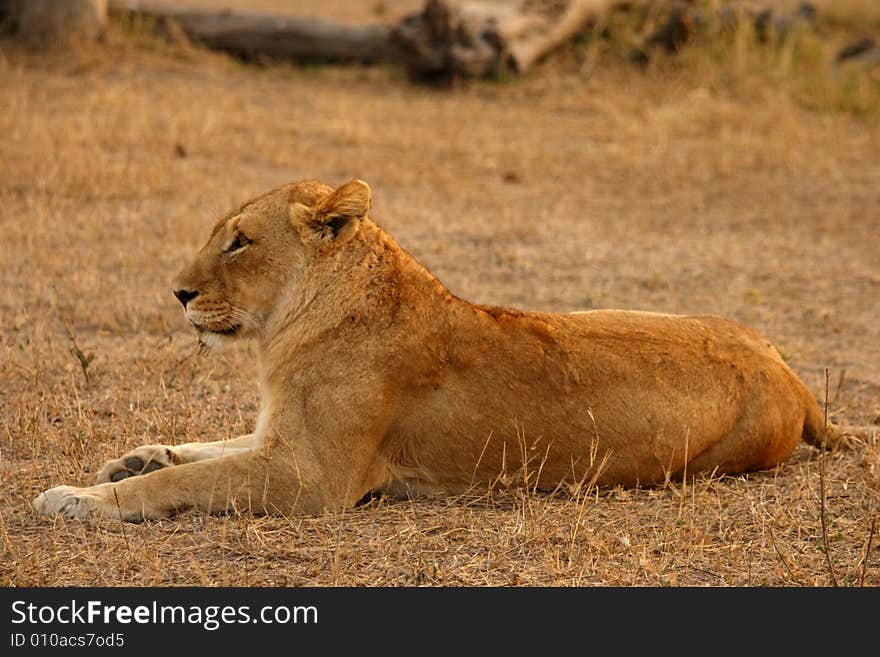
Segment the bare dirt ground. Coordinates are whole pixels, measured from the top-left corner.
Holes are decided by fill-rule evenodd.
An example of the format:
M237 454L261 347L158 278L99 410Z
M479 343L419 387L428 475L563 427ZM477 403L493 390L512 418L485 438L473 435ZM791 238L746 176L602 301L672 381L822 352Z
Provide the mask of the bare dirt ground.
M825 456L803 446L778 469L739 477L705 478L648 490L594 490L579 498L478 491L465 498L375 502L343 514L309 518L208 517L195 513L139 525L52 520L33 513L29 502L40 490L59 484L87 485L102 462L140 444L230 438L251 431L258 405L251 349L246 346L208 357L196 356L192 333L168 287L175 271L204 240L214 217L242 201L287 181L313 177L335 184L357 175L373 186L373 217L458 295L482 303L563 311L603 306L731 316L764 332L821 400L826 366L831 369L829 409L833 421L876 427L880 414L880 130L870 79L862 83L857 112L803 101L804 86L745 66L710 75L694 55L641 70L589 50L562 54L522 81L465 83L446 90L412 86L393 68L244 66L222 56L168 46L116 32L99 48L67 57L26 54L5 40L0 47L0 585L773 585L880 584L880 539L870 533L880 500L880 439L875 427L858 447ZM820 528L820 468L827 469L827 533Z

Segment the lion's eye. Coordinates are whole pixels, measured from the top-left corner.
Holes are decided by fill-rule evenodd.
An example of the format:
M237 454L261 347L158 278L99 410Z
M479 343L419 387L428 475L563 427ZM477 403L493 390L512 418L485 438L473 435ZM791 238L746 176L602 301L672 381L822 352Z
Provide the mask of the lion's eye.
M237 233L232 241L226 249L226 253L233 253L243 249L250 244L251 244L251 240L241 233Z

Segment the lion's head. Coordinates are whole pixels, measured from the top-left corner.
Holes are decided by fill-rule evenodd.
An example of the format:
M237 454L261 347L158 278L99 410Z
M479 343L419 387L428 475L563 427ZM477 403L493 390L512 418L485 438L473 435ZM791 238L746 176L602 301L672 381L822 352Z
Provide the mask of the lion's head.
M249 202L217 222L207 242L173 282L173 290L203 344L217 348L227 339L260 335L285 313L303 301L315 287L314 277L324 263L356 233L369 208L370 190L367 184L358 180L353 180L334 190L317 181L307 181L284 186Z

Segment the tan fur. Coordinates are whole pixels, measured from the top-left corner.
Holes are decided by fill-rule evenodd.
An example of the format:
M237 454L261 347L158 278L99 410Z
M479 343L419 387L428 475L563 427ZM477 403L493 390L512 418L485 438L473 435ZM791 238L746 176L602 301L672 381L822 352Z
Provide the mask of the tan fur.
M764 338L732 321L712 316L691 317L611 310L566 314L526 312L474 305L451 295L438 281L367 217L370 196L367 184L354 180L336 190L309 180L273 190L220 220L207 243L178 277L174 288L198 293L185 307L203 342L214 347L240 337L254 338L259 345L262 406L254 433L229 442L145 446L105 465L92 488L55 487L34 501L37 510L79 518L95 514L132 520L164 517L191 506L211 513L236 508L255 512L312 513L352 506L372 490L400 495L464 491L473 486L524 485L544 491L592 480L601 485L649 485L696 472L736 473L775 466L787 458L802 438L815 445L823 440L823 418L812 395ZM824 437L832 447L839 437L833 429Z

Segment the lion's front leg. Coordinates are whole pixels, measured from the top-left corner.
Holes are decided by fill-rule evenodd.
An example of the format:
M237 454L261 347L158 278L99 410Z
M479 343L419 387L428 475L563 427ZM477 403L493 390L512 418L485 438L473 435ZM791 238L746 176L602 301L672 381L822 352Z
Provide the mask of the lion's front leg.
M261 450L240 452L229 455L157 470L143 476L124 478L117 482L104 483L85 488L61 486L47 490L34 500L33 507L44 514L76 518L96 516L135 521L168 517L186 509L194 508L210 513L238 510L260 514L275 511L286 513L316 513L337 502L320 487L320 480L300 463L300 470L291 469L280 459L269 458Z
M98 506L104 502L104 491L100 491L98 486L87 488L80 488L69 486L58 486L41 493L32 503L34 509L47 515L56 515L69 518L88 518Z
M98 472L95 479L96 484L118 482L129 477L145 474L174 465L180 465L254 449L262 446L262 442L254 433L230 440L201 443L187 443L175 446L165 445L147 445L139 447L118 458L107 461Z

